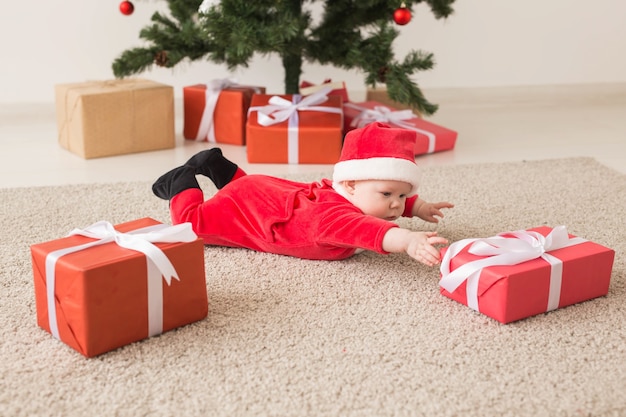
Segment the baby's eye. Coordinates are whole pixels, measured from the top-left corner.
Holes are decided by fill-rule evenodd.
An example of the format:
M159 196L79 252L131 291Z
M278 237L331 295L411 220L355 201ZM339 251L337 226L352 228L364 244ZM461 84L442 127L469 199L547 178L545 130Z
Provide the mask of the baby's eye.
M392 195L391 192L382 192L382 194L386 197L390 197Z
M407 195L405 194L400 194L400 196L398 197L402 198L406 198Z

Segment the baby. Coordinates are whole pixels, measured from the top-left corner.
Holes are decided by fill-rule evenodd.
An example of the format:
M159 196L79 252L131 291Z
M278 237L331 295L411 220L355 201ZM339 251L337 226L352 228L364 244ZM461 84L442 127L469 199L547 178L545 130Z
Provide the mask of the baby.
M194 231L204 240L205 244L244 248L307 259L338 260L347 258L361 250L369 250L384 254L405 252L413 258L430 267L440 262L439 251L434 245L449 243L435 232L422 232L401 228L393 221L402 216L416 216L428 222L436 222L443 216L442 209L452 208L453 204L447 202L429 203L418 197L417 192L419 174L413 151L417 134L410 130L394 128L382 123L376 122L362 128L351 131L345 137L340 160L334 167L333 178L311 183L302 183L265 175L247 175L243 170L223 156L219 147L201 151L183 165L164 174L153 184L153 191L156 196L170 201L170 211L173 224L190 222ZM205 201L203 193L196 179L196 175L203 175L211 179L218 189L217 193Z

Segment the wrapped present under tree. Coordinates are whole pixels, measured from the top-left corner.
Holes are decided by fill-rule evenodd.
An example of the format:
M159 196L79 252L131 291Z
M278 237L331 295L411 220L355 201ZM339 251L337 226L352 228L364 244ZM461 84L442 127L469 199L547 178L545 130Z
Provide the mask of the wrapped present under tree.
M456 143L457 136L457 132L418 117L410 110L397 110L383 105L375 101L367 101L359 103L344 103L344 132L346 133L351 130L368 124L376 121L386 123L392 126L412 130L417 133L417 138L414 153L418 155L453 149Z
M340 158L343 136L343 124L342 101L340 96L327 96L328 89L303 97L299 95L254 95L250 109L247 125L247 156L249 162L275 163L324 164L335 164Z
M58 139L61 146L86 159L171 148L175 146L173 87L148 80L134 79L120 80L96 81L79 83L61 84L55 86Z
M183 134L186 139L238 145L246 145L246 127L247 113L253 95L265 93L265 87L249 86L241 85L227 79L217 79L205 84L199 84L183 87L184 119L184 127Z

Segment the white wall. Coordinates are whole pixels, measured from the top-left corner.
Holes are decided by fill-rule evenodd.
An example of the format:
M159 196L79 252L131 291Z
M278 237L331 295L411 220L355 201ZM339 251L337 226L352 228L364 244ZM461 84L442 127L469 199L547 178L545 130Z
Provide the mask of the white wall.
M626 0L457 0L454 15L444 21L436 21L427 6L422 4L414 9L414 18L407 26L399 27L401 34L394 44L401 59L410 48L434 52L437 65L432 72L416 74L415 80L424 88L626 82ZM48 102L54 99L54 84L112 78L111 63L124 49L139 45L138 34L156 9L166 9L166 1L135 0L135 14L124 17L118 10L119 0L48 0L38 2L24 1L7 2L0 13L0 36L2 59L0 67L0 103L19 102ZM173 85L178 97L182 86L217 78L232 76L242 83L266 86L271 93L282 93L282 68L276 56L255 58L249 67L230 76L223 66L198 61L170 69L157 68L140 76ZM314 65L306 65L304 77L316 83L327 77L346 81L350 90L360 91L364 90L362 74Z

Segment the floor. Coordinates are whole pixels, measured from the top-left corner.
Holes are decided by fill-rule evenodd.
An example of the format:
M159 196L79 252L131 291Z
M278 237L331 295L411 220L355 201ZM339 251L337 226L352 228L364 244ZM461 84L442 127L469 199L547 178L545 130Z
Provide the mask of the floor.
M427 98L440 105L440 110L429 120L459 132L455 150L417 157L417 163L423 166L530 160L587 156L626 174L626 84L598 84L594 85L464 89L434 89L425 91ZM0 188L125 181L151 181L167 170L183 163L196 152L211 146L205 142L195 142L182 139L182 103L176 102L176 119L177 145L174 149L95 159L85 160L63 149L58 145L54 104L0 104ZM332 165L247 164L245 147L225 145L221 148L225 155L250 173L285 174L312 172L331 172ZM357 93L351 97L354 102L362 99Z

